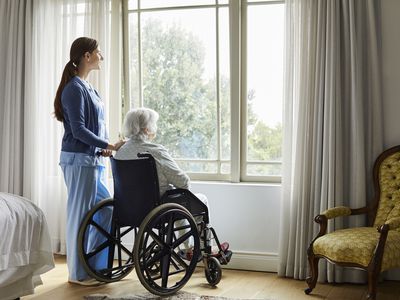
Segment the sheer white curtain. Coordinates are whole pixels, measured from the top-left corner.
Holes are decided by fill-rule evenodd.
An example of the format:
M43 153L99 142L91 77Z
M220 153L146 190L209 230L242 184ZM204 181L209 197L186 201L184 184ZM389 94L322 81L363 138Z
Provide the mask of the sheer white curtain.
M0 92L0 192L7 192L22 195L23 151L24 100L25 72L26 56L29 50L30 40L30 33L31 7L32 1L22 0L2 0L0 4Z
M24 134L24 163L23 194L36 202L44 212L50 228L54 252L65 253L66 191L61 170L58 165L63 129L62 124L53 117L53 100L65 65L69 60L69 52L70 46L74 39L81 36L88 36L98 40L105 59L101 70L93 73L89 79L99 92L105 102L108 111L110 75L110 1L102 0L33 0L32 43L30 62L26 71L29 84L26 88Z
M329 207L344 205L354 208L363 207L372 196L370 187L373 162L382 149L381 90L380 53L379 0L286 0L286 76L284 116L283 193L281 233L279 249L279 275L303 279L307 276L308 268L306 251L310 242L319 230L313 220L314 216ZM353 272L345 274L342 269L325 265L320 268L320 280L337 281L347 280L358 281L363 279ZM328 231L345 226L365 225L366 219L362 217L352 217L344 220L340 218L328 224Z

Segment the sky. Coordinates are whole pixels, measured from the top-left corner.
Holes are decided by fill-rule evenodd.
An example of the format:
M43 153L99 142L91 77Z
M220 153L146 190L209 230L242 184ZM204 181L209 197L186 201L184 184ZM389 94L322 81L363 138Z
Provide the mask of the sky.
M282 120L283 71L283 38L284 32L283 23L284 14L283 5L269 5L265 6L251 6L248 10L248 47L247 51L248 59L248 68L247 73L248 79L247 84L248 90L253 88L255 91L255 110L264 121L269 125L273 126Z
M283 4L262 5L248 6L248 59L247 64L248 90L255 89L254 109L259 118L271 127L282 121L283 63L283 53L284 13ZM200 9L180 10L142 13L143 21L147 18L161 19L165 26L180 25L198 37L204 44L206 50L204 78L214 78L216 59L215 51L216 47L216 35L215 28L216 20L213 8ZM222 7L219 14L220 28L219 44L220 50L220 72L229 78L229 24L228 7ZM159 0L152 0L148 3L158 4ZM190 0L191 4L199 1ZM189 4L186 0L181 3ZM169 4L163 0L162 3Z

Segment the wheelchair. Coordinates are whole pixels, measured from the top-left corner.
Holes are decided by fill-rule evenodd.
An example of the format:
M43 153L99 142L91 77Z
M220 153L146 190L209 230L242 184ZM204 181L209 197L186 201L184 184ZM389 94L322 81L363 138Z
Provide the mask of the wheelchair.
M89 211L83 220L78 235L78 252L82 263L88 274L96 280L108 283L118 281L126 276L135 268L138 277L143 286L152 293L159 296L168 296L175 293L187 283L199 262L203 261L205 277L211 286L217 285L220 281L222 274L221 265L228 264L232 255L232 251L222 248L215 231L209 224L208 207L187 189L174 189L167 191L160 199L156 164L154 158L148 153L139 154L137 159L129 160L116 160L111 157L111 163L114 185L114 197L100 202ZM189 246L192 254L190 259L181 255ZM211 240L215 240L215 244L218 248L218 253L212 253ZM109 220L106 225L99 220Z

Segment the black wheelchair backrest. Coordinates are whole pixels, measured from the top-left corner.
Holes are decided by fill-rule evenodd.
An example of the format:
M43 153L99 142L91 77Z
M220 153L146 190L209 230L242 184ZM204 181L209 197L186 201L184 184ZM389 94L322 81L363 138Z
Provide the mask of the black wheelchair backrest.
M156 165L154 158L149 154L138 154L138 158L130 160L118 160L111 157L111 163L114 185L114 220L121 226L133 226L138 227L146 216L154 207L158 205L160 200L158 179Z

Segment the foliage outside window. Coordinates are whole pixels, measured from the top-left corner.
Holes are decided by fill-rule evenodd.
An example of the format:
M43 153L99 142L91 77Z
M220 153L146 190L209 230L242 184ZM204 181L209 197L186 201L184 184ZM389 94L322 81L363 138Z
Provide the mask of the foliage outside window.
M231 180L231 160L241 160L241 180L262 181L272 181L280 178L281 170L281 158L282 126L281 121L282 93L276 92L282 85L283 3L275 1L242 2L242 21L244 13L254 21L246 22L247 28L256 31L250 34L244 33L241 39L248 55L256 54L250 57L242 57L242 64L230 64L230 44L229 1L196 0L129 0L125 8L126 22L125 41L127 45L125 55L129 60L129 69L125 72L124 113L133 107L144 106L149 107L159 112L158 132L155 142L165 146L183 169L194 179ZM231 85L230 78L232 71L245 70L249 68L258 78L251 76L242 79L242 90L246 90L247 96L240 100L242 119L231 120ZM231 122L240 122L242 128L247 128L239 141L242 150L241 157L232 157L232 142L232 135L240 136L240 132L234 132ZM263 41L262 45L270 44L267 49L273 48L278 57L268 57L257 50L258 40L271 39L273 35L274 41ZM262 108L268 110L268 105L274 106L274 122L268 122L268 114L261 112ZM261 9L267 14L278 15L268 21L256 12ZM265 30L264 26L274 26L275 30ZM273 90L275 94L268 94L268 86ZM265 69L257 71L257 63Z

